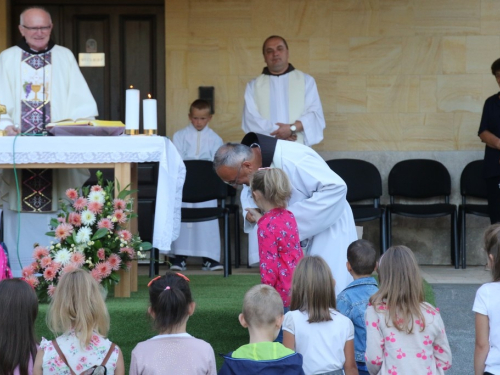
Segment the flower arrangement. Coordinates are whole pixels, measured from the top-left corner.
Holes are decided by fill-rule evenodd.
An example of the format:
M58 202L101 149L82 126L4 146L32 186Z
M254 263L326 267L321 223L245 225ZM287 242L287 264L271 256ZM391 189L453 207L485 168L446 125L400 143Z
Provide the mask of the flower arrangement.
M102 172L98 171L96 175L99 183L91 187L67 190L65 202L61 202L61 210L57 218L51 219L51 225L54 230L45 234L56 238L49 247L41 246L35 247L33 255L34 262L23 269L23 278L36 289L40 301L47 301L54 292L59 279L64 273L77 268L83 268L89 270L92 276L106 288L119 282L120 278L117 270L130 268L131 261L137 257L142 257L141 251L151 249L152 245L148 242L142 242L139 236L130 232L126 228L129 220L137 216L133 211L133 200L127 197L136 191L118 189L119 193L114 200L114 184L110 180L105 187L102 178Z

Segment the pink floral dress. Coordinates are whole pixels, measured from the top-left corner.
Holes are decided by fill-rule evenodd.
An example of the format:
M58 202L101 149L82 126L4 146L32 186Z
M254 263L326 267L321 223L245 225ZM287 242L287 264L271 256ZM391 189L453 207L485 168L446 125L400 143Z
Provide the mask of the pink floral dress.
M422 303L421 308L425 321L425 330L419 331L423 324L418 318L414 322L414 328L411 334L395 329L392 323L386 324L386 309L385 304L378 307L378 311L369 303L365 314L367 337L366 353L365 357L367 366L370 374L399 375L413 375L417 374L426 375L442 374L451 367L452 358L451 351L445 331L444 324L438 310L426 303Z
M296 220L291 212L283 208L275 208L264 214L258 221L258 237L259 251L261 282L275 288L281 296L285 307L290 306L290 292L293 272L303 255L302 249L300 243Z
M96 365L100 365L103 361L112 343L107 339L95 333L92 336L90 344L84 349L80 348L80 343L74 331L70 331L57 338L57 342L60 348L74 372L78 374ZM42 338L40 346L44 351L43 362L42 366L43 370L43 374L54 374L67 375L71 374L70 370L57 353L51 341ZM108 375L114 374L119 354L119 349L116 345L114 351L111 355L106 365Z

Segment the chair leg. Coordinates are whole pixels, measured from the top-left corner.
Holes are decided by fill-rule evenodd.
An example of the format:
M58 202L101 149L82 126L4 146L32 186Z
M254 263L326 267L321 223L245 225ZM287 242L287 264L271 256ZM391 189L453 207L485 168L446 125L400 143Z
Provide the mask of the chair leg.
M228 214L226 211L224 218L224 277L227 277L232 274L231 265L231 258L229 246L229 223Z
M386 218L386 214L384 209L384 212L380 218L380 252L381 254L385 253L385 252L387 248L387 237Z
M150 256L149 273L149 277L151 278L156 275L155 270L155 258L156 260L155 253L156 248L151 248L150 252Z
M462 211L461 218L461 249L462 265L462 269L466 269L466 213L463 209Z
M235 268L240 268L241 258L240 235L239 218L239 213L237 210L235 213L235 218L234 222L235 228Z
M387 246L390 247L392 246L392 214L390 210L388 208L387 213Z
M455 209L451 216L451 249L454 260L455 269L459 269L459 264L460 262L458 248L459 248L458 243L458 232L457 217L457 213Z

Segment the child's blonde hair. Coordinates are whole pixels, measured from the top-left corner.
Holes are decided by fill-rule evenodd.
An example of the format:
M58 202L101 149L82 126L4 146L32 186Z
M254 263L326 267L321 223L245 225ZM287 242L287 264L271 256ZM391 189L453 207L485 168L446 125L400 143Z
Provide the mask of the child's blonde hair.
M242 313L246 322L249 326L260 327L268 326L274 324L277 318L284 315L283 302L278 292L271 286L263 284L258 284L247 291L244 297Z
M101 335L106 336L109 330L110 321L108 311L103 296L103 289L93 277L86 271L82 269L76 269L64 274L61 278L57 286L50 304L47 316L47 325L54 334L58 334L66 332L73 329L80 341L82 348L85 348L90 342L94 330Z
M321 256L305 256L298 264L293 275L290 310L297 310L308 313L308 323L328 321L332 320L330 312L330 309L336 309L335 284L330 268Z
M484 237L484 248L488 255L492 255L493 259L493 263L491 267L492 276L494 281L500 281L500 258L499 254L500 242L500 224L493 224L488 227L485 232Z
M412 251L407 246L393 246L386 251L379 261L378 276L379 274L379 290L370 298L370 302L377 311L382 311L386 313L386 323L388 327L390 321L398 331L404 331L407 333L412 333L414 326L414 322L417 318L420 322L420 331L425 330L425 318L421 310L421 305L424 301L424 297L423 282L418 264ZM429 304L428 308L432 308Z
M253 192L257 190L261 192L265 200L277 207L286 208L292 193L291 185L287 175L284 171L278 168L262 168L253 174L250 180L250 186Z

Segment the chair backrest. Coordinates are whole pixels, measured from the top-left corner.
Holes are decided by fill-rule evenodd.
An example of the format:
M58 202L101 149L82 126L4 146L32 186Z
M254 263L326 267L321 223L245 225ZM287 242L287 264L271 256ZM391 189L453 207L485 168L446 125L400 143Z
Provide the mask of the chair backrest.
M435 160L425 159L411 159L399 162L391 169L388 179L388 188L390 197L399 196L411 198L428 198L440 196L445 196L447 200L451 192L451 177L446 167L441 163Z
M460 182L461 192L462 196L470 196L480 198L487 199L487 191L486 182L483 176L483 159L469 162L462 172Z
M347 195L347 202L354 202L369 199L379 199L382 194L382 181L380 173L375 165L367 161L356 159L333 159L326 162L330 168L344 180L348 188Z
M214 170L212 161L200 160L185 160L184 162L186 167L186 177L183 189L182 202L195 203L216 199L226 199L228 192L227 185L221 180Z

